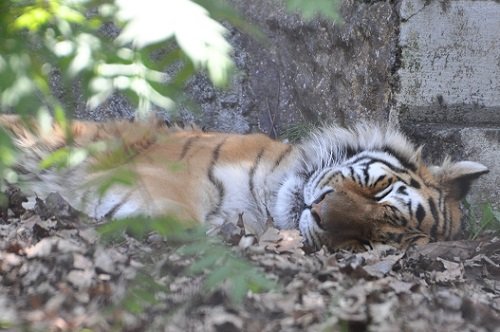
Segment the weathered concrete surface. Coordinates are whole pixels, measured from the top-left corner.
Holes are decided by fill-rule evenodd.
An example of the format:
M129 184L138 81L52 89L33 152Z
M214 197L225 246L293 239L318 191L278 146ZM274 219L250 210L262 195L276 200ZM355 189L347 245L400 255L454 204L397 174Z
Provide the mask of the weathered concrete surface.
M229 39L235 50L235 61L239 72L228 90L216 90L202 74L191 81L187 90L201 107L199 112L193 112L185 107L181 107L181 118L188 121L193 120L205 129L245 133L255 131L265 132L275 137L287 136L291 126L300 132L300 125L306 123L318 124L332 122L349 125L363 119L386 120L391 105L393 81L393 69L396 61L398 16L391 1L378 1L367 3L354 0L345 1L342 8L343 24L317 19L306 23L298 15L287 12L281 1L259 0L231 0L243 17L262 31L267 40L258 40L236 29L229 27L231 33ZM80 104L76 105L78 117L98 119L120 116L131 117L131 107L118 95L96 110L88 110Z
M401 48L401 66L398 71L400 88L396 96L396 106L401 127L419 143L425 144L424 154L438 164L447 153L455 159L466 159L479 161L490 167L490 173L477 183L470 198L472 202L490 202L500 207L500 136L500 3L493 1L435 1L403 0L400 6L400 31L399 44Z
M405 111L401 114L401 118L415 120L419 122L448 122L474 124L485 124L500 123L500 3L492 1L430 1L404 0L401 5L400 45L402 49L402 65L399 71L400 89L397 97L399 106L406 107Z
M473 127L423 123L401 123L403 128L412 138L416 142L424 145L423 153L426 159L432 161L436 164L440 164L446 155L450 156L454 160L467 160L478 161L489 167L490 173L481 177L478 181L473 184L471 191L468 197L468 201L476 205L480 203L490 203L499 209L500 205L500 172L498 164L500 160L500 130L496 128Z
M306 123L325 123L334 121L343 124L351 124L362 119L386 120L390 105L392 86L392 69L396 60L397 28L397 16L390 2L385 1L368 4L357 1L345 1L343 8L344 21L342 25L320 20L306 23L298 15L287 13L280 1L258 0L231 0L245 18L259 28L266 38L263 42L233 28L230 39L235 48L235 58L240 74L229 91L216 91L202 78L195 79L189 87L204 112L199 122L206 128L238 132L261 131L275 137L286 135L290 126Z

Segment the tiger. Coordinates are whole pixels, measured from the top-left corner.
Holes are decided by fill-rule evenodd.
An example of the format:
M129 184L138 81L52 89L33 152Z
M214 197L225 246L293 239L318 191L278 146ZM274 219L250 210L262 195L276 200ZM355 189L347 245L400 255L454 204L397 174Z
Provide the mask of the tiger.
M447 157L441 166L425 165L422 156L422 147L417 147L401 132L392 126L365 122L346 128L332 124L315 130L298 143L294 144L272 139L264 134L235 134L203 131L197 128L184 129L165 125L159 121L133 122L125 120L114 120L106 122L74 121L66 128L54 123L44 129L33 121L25 121L14 115L1 115L0 124L12 137L19 154L15 168L22 183L39 197L55 191L71 204L93 218L119 219L139 215L151 217L173 215L182 220L194 221L216 228L227 222L235 222L243 217L247 223L261 224L270 221L277 229L297 229L304 240L304 245L314 250L324 247L330 250L365 248L373 243L382 243L401 248L454 239L462 233L464 227L460 202L468 192L472 182L489 170L483 164L471 161L453 162ZM104 148L92 150L82 162L60 169L56 167L40 168L40 161L58 149L72 147L86 147L102 142ZM125 170L135 175L133 182L114 184L104 191L98 189L98 184ZM116 166L107 159L121 150L123 157Z

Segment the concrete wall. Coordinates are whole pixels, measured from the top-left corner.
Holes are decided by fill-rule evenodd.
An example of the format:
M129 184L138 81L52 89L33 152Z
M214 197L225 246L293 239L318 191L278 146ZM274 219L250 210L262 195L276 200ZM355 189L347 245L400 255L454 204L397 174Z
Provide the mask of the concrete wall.
M490 168L490 173L477 183L469 200L475 202L493 202L498 208L500 193L500 3L496 1L435 1L405 0L400 3L400 27L399 44L401 51L401 66L397 72L400 86L396 96L396 107L401 127L419 142L426 145L424 152L432 161L439 162L447 153L456 159L468 159L482 162Z

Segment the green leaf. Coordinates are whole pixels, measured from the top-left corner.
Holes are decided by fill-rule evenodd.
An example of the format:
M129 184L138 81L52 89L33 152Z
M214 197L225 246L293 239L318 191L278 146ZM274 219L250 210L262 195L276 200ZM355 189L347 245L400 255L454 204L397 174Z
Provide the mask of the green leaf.
M191 234L189 228L193 226L192 222L185 222L173 217L150 218L142 216L137 216L123 219L113 220L106 223L98 227L98 232L102 235L103 240L108 241L118 239L125 233L138 238L142 238L146 234L153 231L157 231L161 235L167 237L176 237L180 234Z
M308 0L287 0L287 6L290 11L295 11L299 12L304 19L309 20L317 16L321 16L328 19L336 20L340 20L341 18L339 14L340 10L341 0L316 0L312 1Z
M113 220L101 225L97 228L98 233L101 235L101 239L105 242L110 242L121 239L124 235L122 233L126 230L127 224L121 220Z
M232 48L225 38L227 31L221 24L211 18L207 10L194 2L187 0L156 2L147 6L140 2L117 0L118 11L117 15L119 19L126 23L118 39L122 44L132 43L135 47L140 48L173 38L197 68L203 68L207 69L209 77L215 85L222 86L227 83L229 74L233 69L233 63L231 58Z
M210 254L204 254L201 258L196 261L188 268L188 272L196 274L203 272L206 269L210 267L214 267L217 262L225 259L224 258L218 255L217 255L212 252L208 253Z
M181 235L188 233L194 239L198 238L200 233L205 234L204 227L200 226L197 222L189 220L179 220L176 216L168 216L168 215L161 218L154 219L150 222L152 223L151 229L161 235L165 237L177 238L180 234ZM199 228L198 232L191 230L192 226L194 228Z
M479 207L472 206L469 202L465 201L463 206L468 210L468 214L466 217L468 224L471 239L476 239L484 233L488 231L500 232L500 212L493 209L493 206L489 203L483 204Z
M53 15L47 9L39 7L33 6L29 6L24 9L23 13L14 21L14 27L18 29L27 29L31 31L35 31L39 29L43 25L47 24L51 19Z
M84 15L80 12L76 10L75 9L65 5L60 5L55 11L55 13L59 19L61 19L74 23L83 23L86 19Z
M63 147L53 152L46 157L39 163L39 167L42 169L46 169L51 167L62 168L66 166L70 153L70 148L66 147Z
M217 286L221 285L224 282L229 279L233 276L233 266L227 262L224 265L215 267L211 270L207 277L204 284L207 289L212 290Z
M11 166L15 162L15 158L16 154L12 141L8 133L4 129L0 127L0 170L2 170L6 167Z
M88 184L91 186L97 185L98 189L98 194L102 197L112 187L118 185L128 187L132 187L137 181L137 177L136 172L125 167L115 168L112 172L107 172L101 176L95 181L92 181Z
M500 224L500 211L493 210L492 213L494 217L498 224L499 222Z
M126 297L123 299L122 304L124 308L133 313L142 313L146 309L146 305L152 305L158 302L155 295L159 292L168 292L168 289L164 286L156 282L154 278L144 271L140 272L130 284L130 286L127 290Z
M228 293L229 296L234 303L241 303L243 300L249 289L249 283L244 273L241 274L236 276L235 276L230 279L231 280L230 289Z

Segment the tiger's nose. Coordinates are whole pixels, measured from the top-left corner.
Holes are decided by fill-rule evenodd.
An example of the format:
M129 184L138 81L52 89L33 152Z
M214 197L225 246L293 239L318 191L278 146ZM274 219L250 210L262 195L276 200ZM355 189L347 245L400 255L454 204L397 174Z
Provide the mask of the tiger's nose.
M321 209L322 203L320 202L318 203L313 203L310 210L313 217L318 224L319 226L321 223Z

